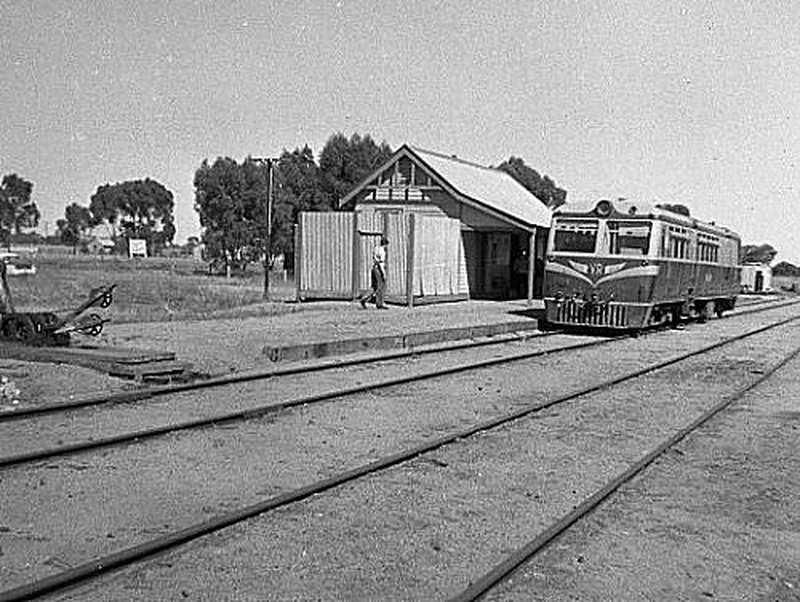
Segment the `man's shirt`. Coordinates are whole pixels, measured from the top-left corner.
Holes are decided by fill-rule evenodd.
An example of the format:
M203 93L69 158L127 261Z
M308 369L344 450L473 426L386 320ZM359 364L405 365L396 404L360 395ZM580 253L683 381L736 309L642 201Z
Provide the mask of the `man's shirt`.
M380 267L381 271L385 273L386 247L382 245L379 245L375 247L373 254L373 262Z

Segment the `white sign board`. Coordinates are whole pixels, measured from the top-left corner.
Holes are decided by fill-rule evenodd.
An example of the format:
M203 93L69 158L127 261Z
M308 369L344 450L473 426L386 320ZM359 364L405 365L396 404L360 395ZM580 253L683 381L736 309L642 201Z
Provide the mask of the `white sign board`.
M129 257L147 257L147 249L146 240L142 239L129 239Z

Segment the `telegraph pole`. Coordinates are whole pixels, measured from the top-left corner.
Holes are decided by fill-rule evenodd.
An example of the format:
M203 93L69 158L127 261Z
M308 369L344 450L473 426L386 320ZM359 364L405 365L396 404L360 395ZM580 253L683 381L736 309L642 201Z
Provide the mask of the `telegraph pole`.
M267 196L265 202L265 223L264 227L265 231L264 240L264 256L263 265L264 269L263 300L269 300L270 270L270 262L272 231L273 188L273 167L275 160L274 158L253 158L253 161L267 165Z

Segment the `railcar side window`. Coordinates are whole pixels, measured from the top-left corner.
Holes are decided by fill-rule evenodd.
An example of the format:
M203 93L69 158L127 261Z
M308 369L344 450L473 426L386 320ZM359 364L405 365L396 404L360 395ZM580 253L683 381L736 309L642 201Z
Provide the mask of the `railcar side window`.
M664 234L662 253L665 257L680 259L689 259L689 231L685 228L674 226L669 226Z
M702 232L698 232L696 257L698 261L718 263L719 261L719 238L715 236L706 234Z
M554 251L586 253L594 253L596 244L598 228L598 222L595 220L558 220L555 224Z
M608 252L613 255L647 255L649 249L651 230L651 224L646 222L610 222L606 225L608 226L609 246Z

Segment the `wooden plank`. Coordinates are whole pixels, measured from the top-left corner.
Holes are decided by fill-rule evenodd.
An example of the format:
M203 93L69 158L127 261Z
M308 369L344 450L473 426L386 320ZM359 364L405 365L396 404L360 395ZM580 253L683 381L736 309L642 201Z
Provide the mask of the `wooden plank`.
M110 376L137 379L145 379L162 376L175 376L184 374L190 370L191 366L188 362L174 360L172 361L165 361L151 362L143 364L132 364L114 363L110 364L107 370Z
M0 357L23 359L33 361L72 363L83 360L95 362L120 362L129 364L175 360L174 352L108 347L91 347L87 346L71 347L34 347L17 343L3 342L0 346Z
M36 362L56 363L80 366L115 375L121 375L133 378L142 378L148 375L179 374L187 372L191 367L189 363L176 360L174 352L110 347L35 347L14 343L0 343L0 357Z

